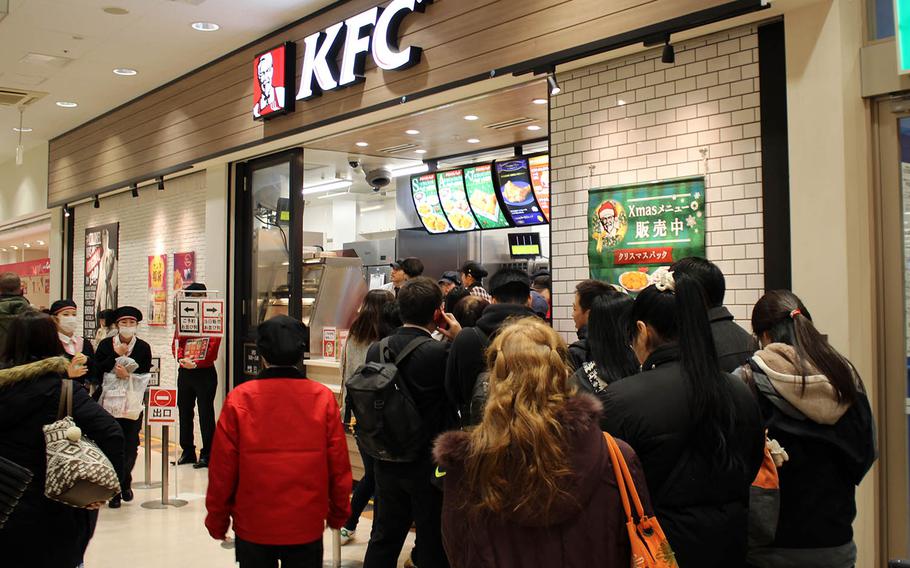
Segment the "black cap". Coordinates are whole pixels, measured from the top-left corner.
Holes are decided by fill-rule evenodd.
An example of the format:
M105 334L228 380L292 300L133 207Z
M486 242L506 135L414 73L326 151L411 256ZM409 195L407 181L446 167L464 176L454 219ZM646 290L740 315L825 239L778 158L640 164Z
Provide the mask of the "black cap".
M302 360L307 349L309 334L305 325L300 321L285 315L278 315L262 323L257 329L258 337L256 344L258 352L271 366L294 366Z
M402 269L409 278L415 278L422 275L424 270L424 266L421 260L415 257L406 257L408 258L399 259L389 265L394 269Z
M527 297L531 292L530 279L526 272L517 269L505 268L496 272L487 284L490 293L495 297L500 292L509 289L513 290L515 294L520 294Z
M461 286L461 282L457 271L445 271L437 282L439 284L446 282L452 283L457 286Z
M478 280L481 280L486 277L489 273L482 265L477 262L473 261L467 261L461 268L461 272L471 276Z
M135 319L137 322L141 322L143 318L142 314L140 310L134 307L130 306L123 306L115 310L114 317L115 322L119 322L121 319L130 317Z
M186 291L206 291L207 289L204 283L195 282L188 285L183 289Z
M76 303L72 300L68 299L61 299L63 300L58 300L52 303L48 312L51 315L56 315L60 312L67 309L76 309L77 307Z

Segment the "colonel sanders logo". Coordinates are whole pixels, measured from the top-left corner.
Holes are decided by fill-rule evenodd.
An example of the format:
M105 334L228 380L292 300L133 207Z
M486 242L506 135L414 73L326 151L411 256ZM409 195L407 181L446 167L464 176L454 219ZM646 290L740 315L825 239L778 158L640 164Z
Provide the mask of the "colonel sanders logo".
M268 118L273 115L283 114L288 108L286 85L288 79L287 58L287 46L281 46L254 57L254 101L253 114L254 118Z
M597 241L597 251L601 253L604 246L613 247L622 240L626 233L628 222L625 210L621 203L611 200L606 200L599 205L591 219L592 228L591 233L592 238Z

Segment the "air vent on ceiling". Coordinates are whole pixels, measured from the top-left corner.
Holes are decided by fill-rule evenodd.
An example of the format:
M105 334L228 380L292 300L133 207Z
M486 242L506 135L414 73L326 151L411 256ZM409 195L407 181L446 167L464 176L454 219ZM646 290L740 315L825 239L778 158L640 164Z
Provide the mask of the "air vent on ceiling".
M71 58L30 52L18 61L21 63L27 65L36 65L53 67L58 68L63 68L73 61Z
M499 130L503 130L520 126L537 121L536 119L525 117L518 117L509 120L485 125L485 128Z
M410 142L405 144L397 145L379 149L379 152L389 154L393 154L405 152L418 148L419 146Z
M38 100L46 95L46 93L34 92L15 89L11 89L0 87L0 107L17 106L22 107L27 106Z

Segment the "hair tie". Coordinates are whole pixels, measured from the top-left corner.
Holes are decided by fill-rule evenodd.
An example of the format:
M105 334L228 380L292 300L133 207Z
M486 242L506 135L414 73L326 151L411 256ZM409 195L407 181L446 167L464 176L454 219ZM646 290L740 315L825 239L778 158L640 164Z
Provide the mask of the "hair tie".
M651 275L650 280L657 290L661 292L669 291L674 292L676 288L674 276L672 271L665 267L660 267Z
M795 319L797 315L801 315L802 314L801 310L799 308L792 310L789 315L791 319Z

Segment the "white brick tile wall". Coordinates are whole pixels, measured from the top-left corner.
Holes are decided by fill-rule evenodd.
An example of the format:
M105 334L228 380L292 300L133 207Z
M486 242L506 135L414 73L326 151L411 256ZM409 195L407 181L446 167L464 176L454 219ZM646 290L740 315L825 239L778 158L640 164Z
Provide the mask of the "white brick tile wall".
M197 281L206 281L206 241L205 237L206 175L202 172L167 181L165 191L159 191L153 187L142 189L138 199L132 198L129 192L103 199L99 209L94 209L90 203L75 208L74 284L73 299L83 310L83 296L84 282L80 277L84 263L84 235L87 227L119 222L119 276L118 305L134 305L147 315L148 307L148 255L167 254L168 310L168 325L164 327L149 327L146 322L140 324L138 336L151 344L153 356L161 358L162 368L161 385L176 386L176 366L170 350L175 327L171 325L173 297L173 253L196 251Z
M707 175L707 256L727 274L727 304L742 324L747 325L750 312L764 288L761 201L761 161L757 31L755 26L746 26L676 45L676 63L668 66L660 62L660 49L560 75L563 92L553 99L551 113L552 170L554 211L553 236L554 326L568 339L575 338L571 312L575 283L588 277L587 242L587 193L592 188L697 175ZM589 176L589 165L595 165L594 177Z

